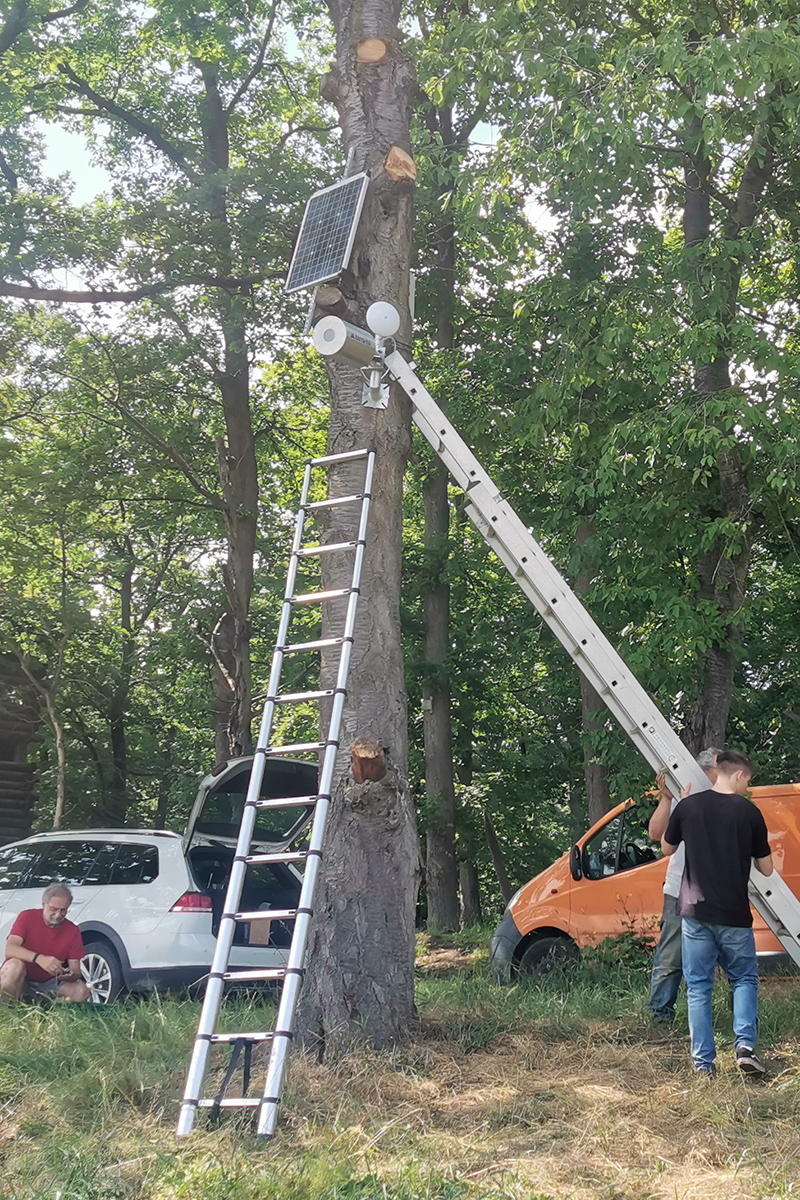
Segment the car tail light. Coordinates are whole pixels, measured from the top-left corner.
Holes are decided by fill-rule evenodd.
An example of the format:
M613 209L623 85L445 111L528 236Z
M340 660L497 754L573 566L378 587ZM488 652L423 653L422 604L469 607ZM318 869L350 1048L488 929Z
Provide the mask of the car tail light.
M191 912L208 911L212 911L212 901L210 896L199 892L186 891L173 905L170 911L180 913Z

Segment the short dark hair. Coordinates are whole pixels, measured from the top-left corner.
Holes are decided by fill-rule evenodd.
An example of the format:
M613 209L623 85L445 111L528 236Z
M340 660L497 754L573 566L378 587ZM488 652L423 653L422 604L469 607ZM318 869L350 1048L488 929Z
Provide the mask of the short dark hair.
M755 770L752 760L740 750L730 749L721 751L717 756L716 767L724 774L729 775L740 770L746 771L752 776Z

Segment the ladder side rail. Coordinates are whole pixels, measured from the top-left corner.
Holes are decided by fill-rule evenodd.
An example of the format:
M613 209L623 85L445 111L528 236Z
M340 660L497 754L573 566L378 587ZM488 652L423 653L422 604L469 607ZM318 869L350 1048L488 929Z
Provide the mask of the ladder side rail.
M750 902L789 954L796 965L800 966L800 906L796 897L780 874L775 869L770 876L763 876L753 864L751 869L749 885Z
M468 497L467 514L593 687L654 771L665 770L672 795L679 797L681 787L690 782L694 788L706 788L708 779L656 705L510 505L401 354L397 350L386 357L387 368L412 401L412 419ZM777 872L767 878L752 868L749 889L751 902L795 962L800 966L800 902Z
M177 1127L178 1137L190 1134L194 1124L206 1071L209 1051L224 990L224 973L229 961L236 928L235 914L239 907L247 867L246 857L249 852L258 811L257 807L264 775L266 758L263 752L268 746L275 706L274 700L267 700L263 713L235 850L219 927L211 970L208 977ZM273 655L267 697L274 697L278 690L283 661L283 650L292 613L291 601L299 562L298 552L302 540L307 502L311 479L311 463L306 463L300 505L297 515L276 645Z
M400 352L395 351L386 357L386 366L412 402L412 418L459 485L466 491L469 502L467 512L481 533L566 649L655 771L665 770L674 797L687 782L696 787L707 786L707 777L626 664L508 502L503 497L484 468L449 421Z
M495 553L600 696L612 714L656 773L664 769L675 795L689 781L695 789L708 787L707 777L654 703L566 583L558 577L560 587L558 597L552 575L546 581L551 587L542 587L540 565L545 556L521 524L519 529L505 528L505 537L486 527L485 517L472 503L474 491L466 511ZM527 566L533 560L536 564L536 573ZM552 574L558 574L548 559ZM534 559L533 547L538 553Z
M303 979L307 945L313 911L313 903L321 860L335 767L339 748L339 735L346 694L345 690L352 650L374 469L375 451L371 450L367 462L363 499L352 569L352 590L348 600L344 626L344 633L318 789L319 795L309 839L305 872L275 1026L257 1127L257 1136L268 1136L274 1133L277 1123L284 1076L293 1030L296 1008Z

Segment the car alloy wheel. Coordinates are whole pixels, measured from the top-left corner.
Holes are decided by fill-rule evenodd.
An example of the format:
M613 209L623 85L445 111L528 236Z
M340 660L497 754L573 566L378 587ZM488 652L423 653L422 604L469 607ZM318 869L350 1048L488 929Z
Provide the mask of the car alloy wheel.
M90 991L90 1004L107 1004L116 998L121 988L121 972L118 958L112 949L100 943L93 943L86 946L84 955L81 961L81 974Z

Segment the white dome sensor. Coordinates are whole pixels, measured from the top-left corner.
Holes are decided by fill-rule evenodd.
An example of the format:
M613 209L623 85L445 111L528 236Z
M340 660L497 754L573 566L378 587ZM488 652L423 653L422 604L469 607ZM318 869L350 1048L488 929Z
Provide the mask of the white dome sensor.
M396 334L400 326L400 317L398 311L389 302L379 301L370 305L366 314L366 321L369 328L378 338L390 338Z

